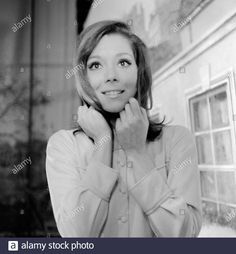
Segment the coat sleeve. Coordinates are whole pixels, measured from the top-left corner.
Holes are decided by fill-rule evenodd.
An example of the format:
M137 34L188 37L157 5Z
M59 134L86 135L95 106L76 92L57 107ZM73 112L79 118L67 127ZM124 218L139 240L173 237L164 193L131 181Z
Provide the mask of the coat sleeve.
M65 130L60 130L50 137L47 145L46 156L46 171L49 190L54 215L59 233L64 237L97 237L99 236L107 215L110 195L118 177L118 172L114 169L107 166L98 161L91 160L85 169L80 169L76 159L76 155L79 159L80 154L76 154L76 150L74 149L73 140ZM85 172L82 175L81 171Z
M201 229L202 219L200 192L200 186L196 147L193 135L187 128L180 126L173 126L167 128L165 135L164 141L168 147L167 150L167 161L168 175L166 180L160 173L159 170L153 169L139 181L135 185L131 187L130 192L133 196L148 218L150 225L155 235L159 237L197 237Z

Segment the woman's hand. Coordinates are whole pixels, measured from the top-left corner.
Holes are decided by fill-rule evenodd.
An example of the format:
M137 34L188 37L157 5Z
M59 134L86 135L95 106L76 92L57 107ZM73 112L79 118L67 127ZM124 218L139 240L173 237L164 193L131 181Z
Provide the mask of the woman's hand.
M147 135L149 124L148 118L146 112L145 108L140 107L138 101L134 98L130 98L128 103L125 105L125 109L121 112L120 113L120 118L117 119L116 124L116 132L119 143L124 150L134 151L136 152L140 152L144 151Z
M100 112L97 111L93 106L87 107L87 105L83 105L78 107L78 119L77 121L86 134L88 136L96 140L106 135L111 135L111 130L108 124Z

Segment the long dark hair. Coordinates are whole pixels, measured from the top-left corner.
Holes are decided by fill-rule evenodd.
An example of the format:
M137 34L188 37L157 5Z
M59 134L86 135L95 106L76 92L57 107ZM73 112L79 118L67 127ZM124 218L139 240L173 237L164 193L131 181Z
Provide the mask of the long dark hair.
M76 86L83 105L85 104L89 107L91 105L101 113L111 127L110 119L119 117L119 113L111 113L104 110L101 105L92 88L87 79L87 68L86 68L88 59L94 49L104 35L111 34L120 34L129 40L135 59L138 70L137 79L137 91L134 97L138 100L140 106L148 110L152 109L153 101L151 88L152 84L152 78L149 58L147 48L141 39L132 32L130 28L126 23L118 21L106 20L108 21L101 21L91 25L84 30L79 36L77 41L76 56L75 60L76 70L75 76L76 78ZM149 127L147 135L147 141L152 141L160 136L164 126L165 116L162 121L158 121L151 120L149 114L147 113L149 121ZM73 133L74 135L83 129L79 126ZM148 109L148 99L150 104Z

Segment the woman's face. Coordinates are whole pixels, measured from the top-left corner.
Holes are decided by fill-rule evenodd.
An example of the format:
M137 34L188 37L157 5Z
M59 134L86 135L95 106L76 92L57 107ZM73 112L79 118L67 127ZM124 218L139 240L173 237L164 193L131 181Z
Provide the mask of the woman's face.
M111 112L118 112L122 111L129 98L134 96L136 92L137 76L137 67L130 43L125 37L119 34L109 34L104 36L103 36L89 57L87 63L87 73L88 79L92 87L104 110Z

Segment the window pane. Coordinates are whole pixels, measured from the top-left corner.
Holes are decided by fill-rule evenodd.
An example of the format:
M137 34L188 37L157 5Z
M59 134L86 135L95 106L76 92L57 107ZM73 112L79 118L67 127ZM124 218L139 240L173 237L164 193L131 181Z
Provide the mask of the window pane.
M207 103L206 99L203 99L199 101L193 103L193 113L194 125L195 131L200 131L209 129L209 119L207 107Z
M203 217L207 220L211 222L215 221L215 218L217 218L217 207L216 203L206 201L202 201L202 205Z
M219 205L219 209L220 221L218 221L222 224L230 226L234 228L236 228L236 219L235 221L236 213L236 208L234 207L229 206L221 204Z
M218 132L213 134L214 140L214 144L216 163L219 164L232 164L233 162L232 151L232 147L230 131L221 131L223 132Z
M226 91L224 91L210 97L210 104L212 119L212 128L222 127L224 126L228 126L229 124L228 108L227 103L227 96Z
M216 200L216 190L215 185L214 172L210 172L204 171L206 172L201 171L200 174L201 184L201 188L202 196L206 198L210 198Z
M216 172L217 181L218 189L218 193L219 201L227 202L236 204L236 188L235 177L235 173L233 172Z
M201 164L211 164L213 163L212 154L211 144L210 139L210 135L208 134L203 134L205 135L200 135L196 137L196 141L198 154L198 163Z

